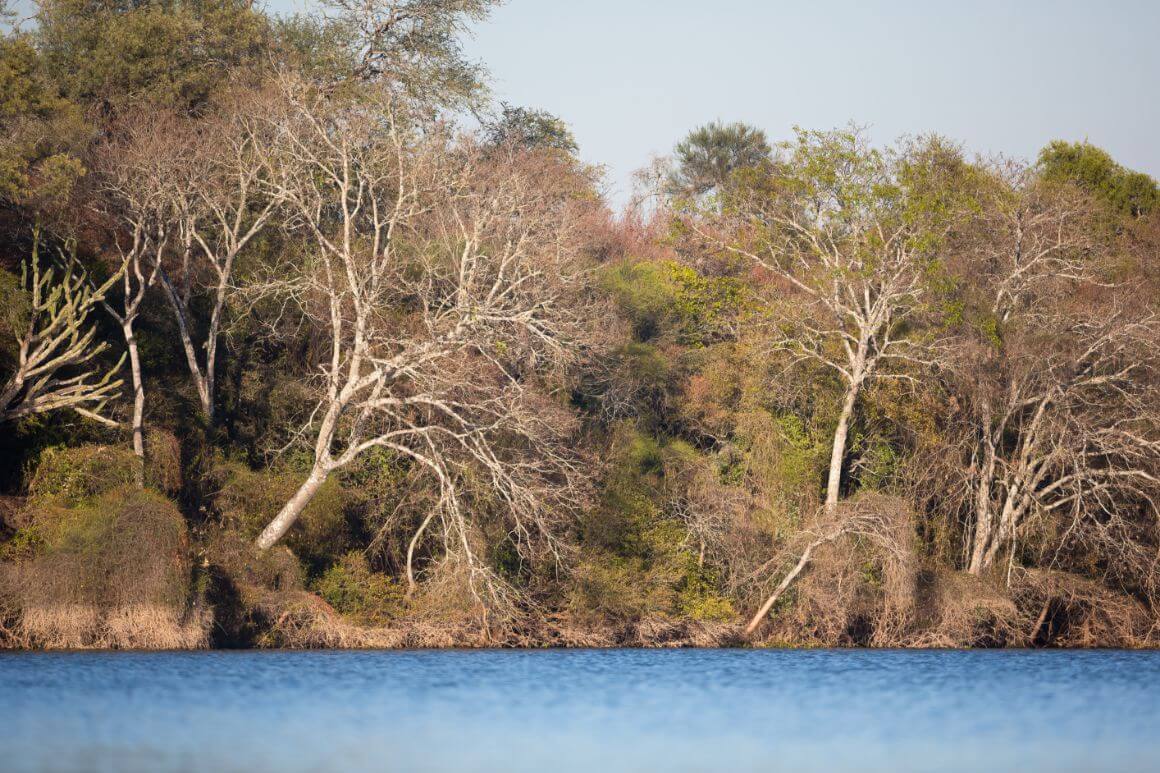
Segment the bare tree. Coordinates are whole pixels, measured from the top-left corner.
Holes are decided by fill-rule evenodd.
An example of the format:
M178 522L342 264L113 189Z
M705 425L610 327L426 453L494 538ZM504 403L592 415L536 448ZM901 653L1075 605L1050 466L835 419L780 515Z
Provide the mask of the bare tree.
M123 381L116 376L124 357L108 370L100 369L95 361L108 347L107 343L96 341L96 326L90 318L94 308L121 276L119 271L96 288L90 284L85 273L67 253L62 253L64 265L58 280L57 268L41 269L38 234L34 239L31 256L22 273L22 284L30 296L26 320L17 334L18 351L14 371L0 387L0 422L68 407L85 417L112 426L118 425L102 414L108 402L118 394Z
M180 343L204 419L213 425L219 348L237 260L270 223L278 204L260 178L265 168L260 156L268 150L268 139L259 132L269 124L260 118L268 104L268 96L260 90L241 90L222 99L215 112L195 119L165 111L131 115L118 129L107 152L106 186L117 220L139 254L130 251L125 257L144 265L142 294L158 279L177 325ZM201 341L195 303L208 295L208 313Z
M180 247L169 269L162 269L161 282L177 323L182 347L203 415L210 426L215 421L215 394L219 346L226 308L233 289L232 277L239 254L269 225L279 202L261 178L265 168L261 155L268 152L268 138L261 132L269 125L258 118L268 105L260 92L236 95L235 103L218 114L182 128L181 145L166 172L180 182L171 188L173 215ZM202 343L195 342L195 328L191 302L196 293L207 290L210 298L209 315Z
M1104 529L1132 509L1132 501L1144 501L1155 513L1158 492L1157 463L1160 458L1160 442L1154 417L1156 356L1160 327L1154 317L1137 318L1115 305L1088 314L1038 313L1022 321L1022 329L1006 331L1002 352L992 352L985 365L977 357L962 365L971 368L972 390L966 397L970 436L974 438L964 488L969 492L971 517L966 557L967 570L978 575L991 567L1002 552L1013 550L1022 528L1036 516L1059 516L1071 519L1071 528L1099 522Z
M144 485L144 415L146 396L136 327L145 299L157 280L169 239L170 222L173 218L172 191L175 182L170 163L170 137L164 132L155 132L153 122L125 126L122 133L128 138L123 143L106 145L98 156L105 215L109 217L115 248L122 267L120 302L104 298L100 304L119 326L126 344L133 387L132 438L134 453L138 457L137 484Z
M442 523L446 552L470 567L473 592L483 588L497 600L502 588L477 555L464 498L472 479L485 489L508 523L512 540L522 550L537 542L557 551L553 520L582 486L576 456L565 443L574 420L538 387L545 372L567 361L581 327L581 315L570 311L565 299L574 291L576 197L551 185L567 174L543 167L546 157L486 154L468 141L450 141L438 126L421 128L409 122L389 95L351 105L320 98L299 86L287 84L290 107L280 119L277 152L271 156L269 182L292 211L291 224L310 244L295 265L282 267L267 289L293 301L319 335L324 357L317 363L319 400L312 422L302 430L313 434L313 466L302 485L257 539L259 548L269 548L283 536L328 477L372 448L384 449L427 469L439 487L439 503L421 523L408 548L408 576L418 541L433 523Z
M971 278L964 286L967 306L975 309L973 327L944 362L963 408L957 425L965 462L958 473L961 483L945 493L943 501L968 513L964 565L973 575L987 571L1005 551L1009 556L1032 521L1061 520L1063 540L1093 530L1106 535L1114 553L1131 552L1123 519L1142 502L1155 513L1160 445L1155 416L1158 321L1130 291L1099 280L1103 254L1091 228L1090 205L1077 195L1040 182L1025 166L1000 160L990 166L991 183L980 210L959 246L959 270Z

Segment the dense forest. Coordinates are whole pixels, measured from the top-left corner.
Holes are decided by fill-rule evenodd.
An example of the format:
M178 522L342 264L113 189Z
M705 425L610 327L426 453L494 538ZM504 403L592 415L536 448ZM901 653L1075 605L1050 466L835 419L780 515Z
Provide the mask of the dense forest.
M624 212L609 205L601 169L582 162L567 124L537 107L497 104L461 43L492 0L325 0L315 14L273 17L243 0L41 0L27 20L5 10L0 77L0 646L67 648L542 646L1158 646L1160 637L1160 188L1087 142L1050 141L1033 162L974 154L942 136L914 136L876 147L859 126L799 131L779 143L749 124L708 122L638 175L638 194Z

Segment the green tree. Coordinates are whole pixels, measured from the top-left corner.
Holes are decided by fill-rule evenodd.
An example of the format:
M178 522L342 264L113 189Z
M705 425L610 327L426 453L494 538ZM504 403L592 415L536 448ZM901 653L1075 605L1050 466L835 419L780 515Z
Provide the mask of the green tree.
M323 0L327 19L339 29L355 65L353 75L362 80L379 82L425 105L480 107L486 91L483 66L465 57L461 43L471 24L484 20L499 0Z
M0 201L23 205L63 200L84 171L78 149L84 146L89 133L78 106L61 96L30 36L13 32L0 38Z
M271 41L270 26L266 17L243 0L44 0L40 7L37 41L50 73L68 97L83 104L94 104L103 108L121 108L134 103L161 104L178 109L196 109L208 101L226 78L234 78L247 69L267 64Z
M727 124L712 122L694 130L675 147L676 167L670 176L668 186L670 194L699 196L721 189L737 169L759 166L770 158L771 149L763 130L738 122Z
M492 146L512 146L529 149L553 149L574 155L579 149L572 133L565 122L547 111L514 106L504 103L498 119L485 127L486 143Z
M1058 140L1050 143L1040 152L1038 160L1042 176L1048 180L1072 183L1095 197L1117 213L1133 217L1140 217L1148 214L1160 205L1160 191L1155 180L1146 174L1127 169L1119 164L1104 150L1088 143L1069 143Z

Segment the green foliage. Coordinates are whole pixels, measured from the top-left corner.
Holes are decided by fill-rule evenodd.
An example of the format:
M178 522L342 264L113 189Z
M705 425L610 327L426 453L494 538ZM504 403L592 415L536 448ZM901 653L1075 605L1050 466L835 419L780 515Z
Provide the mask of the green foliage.
M737 619L737 612L731 600L719 592L719 584L715 573L699 564L691 555L686 555L686 572L680 584L680 595L679 604L681 613L690 618L697 620L726 622Z
M398 615L404 603L404 593L401 587L389 577L371 570L362 551L353 551L345 555L319 578L314 587L320 596L340 613L362 624L381 625Z
M704 345L724 335L728 324L744 310L747 299L744 286L734 277L706 277L691 268L671 260L622 263L608 270L604 276L604 287L616 300L622 311L631 322L636 340L646 342L666 334L681 344Z
M900 462L899 451L886 440L878 440L869 444L863 452L860 459L857 474L859 487L871 491L884 491L895 478ZM856 438L854 445L861 439Z
M28 293L21 287L19 277L0 268L0 367L6 372L8 363L17 357L18 338L27 327L31 304Z
M50 502L72 505L119 488L134 485L137 460L129 448L97 445L86 445L78 447L52 446L41 451L28 485L30 496L34 502Z
M267 65L271 39L266 17L243 0L147 0L143 2L108 3L97 0L48 0L41 5L39 40L49 71L70 98L81 103L117 107L135 103L152 103L188 110L204 105L227 80L251 68Z
M256 471L238 462L222 462L210 473L218 487L213 500L226 526L251 539L273 518L302 482L302 474L294 471ZM336 476L332 476L318 491L286 537L285 543L306 565L311 574L317 574L351 546L353 528L348 509L351 499Z
M357 63L353 75L362 79L381 82L424 105L439 107L478 107L485 92L483 67L463 54L462 39L470 24L484 20L499 0L395 0L389 3L378 0L356 4L326 0L329 16Z
M485 137L488 144L495 147L510 147L530 149L545 149L559 151L571 155L577 154L578 148L574 137L568 126L559 118L546 111L513 106L504 103L498 120L485 127Z
M31 37L17 34L0 37L0 129L5 137L0 146L0 199L19 204L36 203L57 207L67 199L78 179L84 175L85 169L78 157L91 133L78 106L61 95Z
M669 180L670 195L699 196L722 189L736 171L756 167L770 160L771 148L763 130L738 122L730 123L712 122L693 130L675 147L676 168Z
M1126 216L1139 217L1149 214L1160 205L1160 188L1155 180L1146 174L1123 168L1105 151L1088 143L1068 143L1057 139L1039 151L1039 166L1044 178L1048 180L1071 183L1092 195L1102 202L1112 211Z
M702 620L725 620L735 616L730 601L719 594L717 579L712 571L702 566L688 546L685 526L668 512L666 479L698 457L692 446L677 439L665 442L624 425L617 428L611 443L612 462L608 478L604 481L600 506L583 518L581 539L584 555L576 570L570 590L569 605L575 614L595 614L618 620L636 620L648 617L687 617Z

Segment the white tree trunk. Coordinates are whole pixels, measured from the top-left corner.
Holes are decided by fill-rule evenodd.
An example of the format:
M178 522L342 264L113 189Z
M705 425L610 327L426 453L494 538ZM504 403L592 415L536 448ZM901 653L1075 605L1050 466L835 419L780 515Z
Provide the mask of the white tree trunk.
M847 441L849 426L860 387L860 380L855 380L849 385L836 429L834 434L827 486L825 506L828 510L832 510L836 505L839 497L842 469Z
M259 536L256 543L259 550L267 550L281 539L298 518L327 479L329 473L323 468L316 464L309 475L292 497L288 500L279 513L265 528Z
M133 328L133 321L129 320L122 326L130 360L133 388L132 440L134 453L137 458L135 476L138 487L144 487L144 460L143 417L145 401L145 396L138 347Z
M203 375L189 329L185 305L167 276L162 271L161 280L178 326L179 334L190 374L196 388L202 412L210 426L213 422L213 396L211 390L212 386Z

